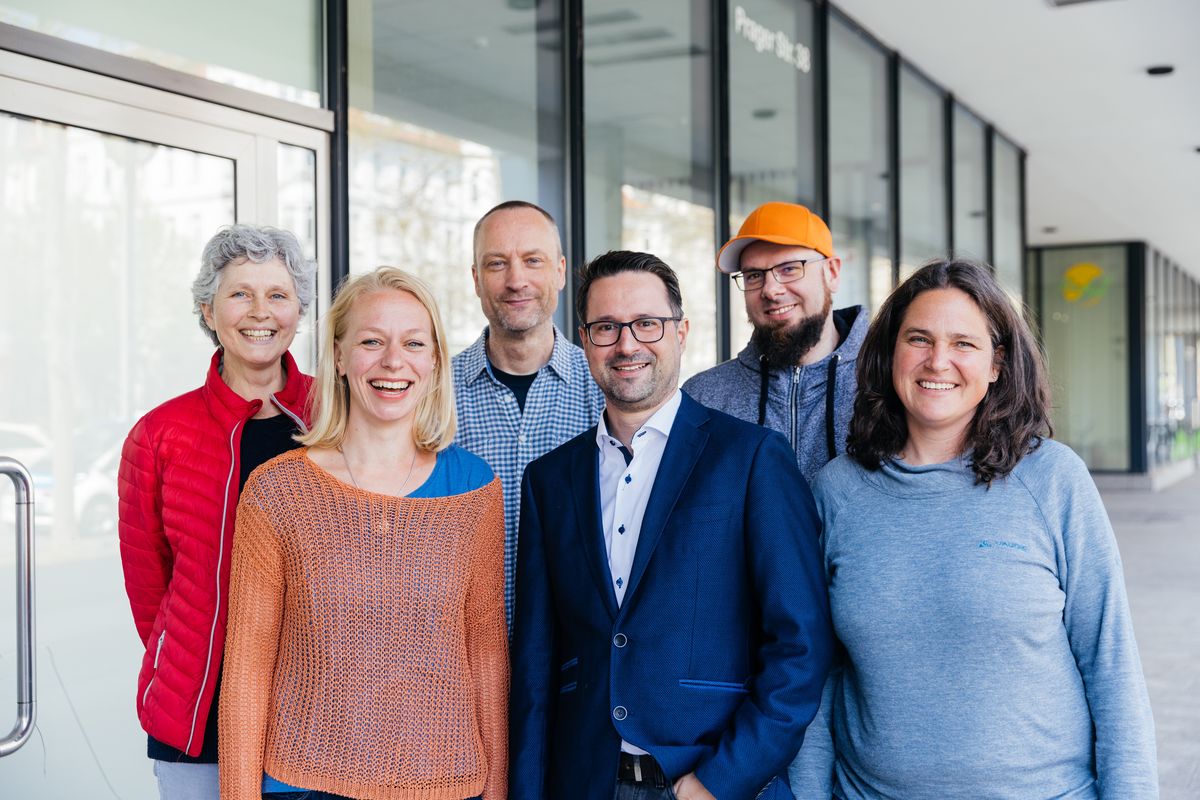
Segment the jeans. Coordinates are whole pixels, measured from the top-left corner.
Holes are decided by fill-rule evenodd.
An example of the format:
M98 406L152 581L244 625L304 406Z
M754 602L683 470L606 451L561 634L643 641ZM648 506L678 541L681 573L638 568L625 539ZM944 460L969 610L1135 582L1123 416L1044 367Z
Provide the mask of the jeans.
M216 763L190 763L153 760L153 772L157 780L160 800L219 800L218 766Z
M649 783L631 783L618 781L614 794L614 800L677 800L670 784L662 788L657 788Z

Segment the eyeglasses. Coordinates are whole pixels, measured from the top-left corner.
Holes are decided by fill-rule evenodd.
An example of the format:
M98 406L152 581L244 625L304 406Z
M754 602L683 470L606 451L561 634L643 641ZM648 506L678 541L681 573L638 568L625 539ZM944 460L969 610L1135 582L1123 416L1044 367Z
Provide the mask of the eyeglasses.
M604 320L586 323L581 326L586 332L588 340L595 346L600 347L613 346L619 341L622 329L628 327L634 339L641 343L653 343L661 340L665 334L665 323L669 321L678 322L682 320L682 315L673 317L643 317L627 322L620 322Z
M796 260L781 263L766 269L746 269L733 273L731 277L741 291L755 291L760 289L765 285L767 273L773 273L777 282L781 284L789 283L804 278L805 266L827 260L827 257L803 260Z

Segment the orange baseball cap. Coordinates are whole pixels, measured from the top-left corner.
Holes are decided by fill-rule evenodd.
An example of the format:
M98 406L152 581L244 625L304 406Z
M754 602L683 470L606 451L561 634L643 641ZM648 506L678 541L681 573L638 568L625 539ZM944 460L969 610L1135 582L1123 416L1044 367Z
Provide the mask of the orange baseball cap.
M717 260L717 268L725 273L738 272L741 252L754 241L764 241L776 244L811 248L826 257L834 257L831 231L820 217L802 205L783 202L769 202L758 207L749 215L735 236L721 248Z

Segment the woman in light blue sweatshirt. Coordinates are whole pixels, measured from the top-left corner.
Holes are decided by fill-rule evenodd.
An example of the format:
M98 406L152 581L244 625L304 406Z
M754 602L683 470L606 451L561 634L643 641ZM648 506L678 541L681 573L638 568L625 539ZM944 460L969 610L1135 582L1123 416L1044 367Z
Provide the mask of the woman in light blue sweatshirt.
M985 267L951 260L926 265L892 293L869 330L858 361L858 395L846 454L820 471L812 487L825 525L824 548L831 610L842 653L826 687L822 707L789 774L797 799L970 798L1139 800L1158 797L1153 722L1131 623L1117 547L1107 515L1086 467L1068 447L1049 439L1049 391L1040 353L1026 325Z

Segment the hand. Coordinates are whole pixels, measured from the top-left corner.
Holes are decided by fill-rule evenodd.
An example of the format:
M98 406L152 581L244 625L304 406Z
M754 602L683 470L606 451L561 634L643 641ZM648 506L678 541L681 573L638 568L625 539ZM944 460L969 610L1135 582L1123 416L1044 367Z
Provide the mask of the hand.
M715 796L708 791L694 773L688 773L675 782L673 790L678 800L716 800Z

